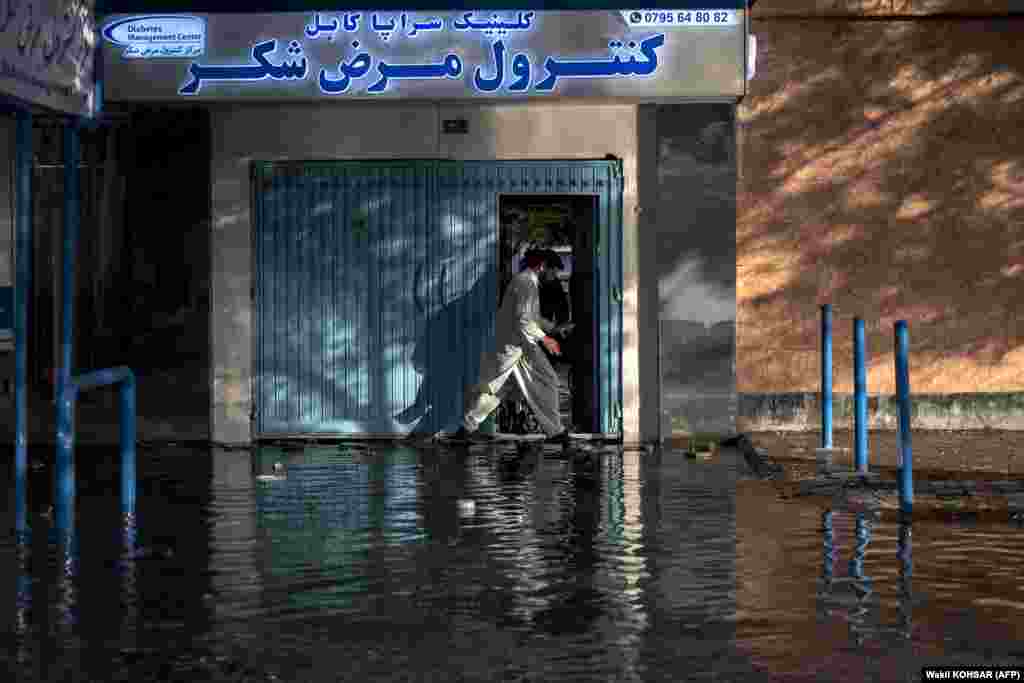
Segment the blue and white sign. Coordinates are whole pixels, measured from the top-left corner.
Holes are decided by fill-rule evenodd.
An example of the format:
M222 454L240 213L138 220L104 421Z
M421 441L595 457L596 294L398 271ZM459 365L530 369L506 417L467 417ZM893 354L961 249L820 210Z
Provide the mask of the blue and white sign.
M652 11L631 10L580 12L515 11L493 12L389 12L359 11L273 14L114 16L103 27L107 98L113 101L187 99L449 99L555 97L674 99L685 97L737 97L743 95L746 79L746 31L742 10L699 11L665 10L671 21ZM715 30L703 30L706 11Z
M109 43L123 47L122 56L126 58L189 58L203 55L205 50L206 28L203 19L191 16L171 15L153 15L128 18L109 23L103 28L103 37Z

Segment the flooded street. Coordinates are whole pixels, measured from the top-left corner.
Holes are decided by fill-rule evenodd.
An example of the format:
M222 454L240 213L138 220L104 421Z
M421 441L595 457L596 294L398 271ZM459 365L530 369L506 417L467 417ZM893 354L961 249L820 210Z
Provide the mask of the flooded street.
M678 451L652 455L615 452L580 459L557 451L450 450L387 445L223 452L165 445L139 451L137 550L128 557L118 516L116 451L79 448L78 534L71 546L49 534L52 469L30 471L31 543L19 547L14 536L13 466L7 466L6 526L0 542L0 578L12 598L2 612L0 667L24 681L200 681L483 680L676 681L919 680L922 665L1024 663L1024 588L1018 580L1024 561L1024 530L1020 525L915 523L910 527L780 499L769 483L751 479L740 454L727 449L708 461L685 459Z

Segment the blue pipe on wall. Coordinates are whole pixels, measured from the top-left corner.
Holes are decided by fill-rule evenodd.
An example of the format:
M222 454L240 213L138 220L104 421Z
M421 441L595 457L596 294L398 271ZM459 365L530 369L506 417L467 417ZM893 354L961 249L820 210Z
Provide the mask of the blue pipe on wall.
M30 302L32 250L31 188L33 157L32 115L27 111L18 111L16 121L15 200L17 209L16 218L16 243L15 247L16 279L14 308L15 322L15 423L16 534L21 535L27 534L27 422L28 406L27 383L27 321Z
M911 415L908 358L908 335L907 322L902 320L895 323L895 368L899 421L898 464L900 469L899 490L900 508L903 513L912 512L913 491L911 432Z
M821 305L821 410L822 432L822 448L832 448L833 444L832 417L832 310L830 304Z
M855 465L858 473L866 474L868 469L867 436L868 438L867 419L866 373L865 362L865 332L864 321L859 318L854 318L854 377L855 399Z

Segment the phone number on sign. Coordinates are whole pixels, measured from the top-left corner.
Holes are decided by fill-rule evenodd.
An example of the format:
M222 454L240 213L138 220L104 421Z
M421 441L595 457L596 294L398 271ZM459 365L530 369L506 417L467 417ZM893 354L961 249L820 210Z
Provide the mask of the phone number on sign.
M629 14L630 23L636 25L654 26L677 25L685 26L718 25L731 25L736 23L735 13L730 11L650 11L645 12L635 11Z

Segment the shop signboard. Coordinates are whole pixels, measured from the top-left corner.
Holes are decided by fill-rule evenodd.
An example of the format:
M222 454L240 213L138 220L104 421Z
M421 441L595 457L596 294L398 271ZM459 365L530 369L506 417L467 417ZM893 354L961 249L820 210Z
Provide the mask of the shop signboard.
M435 100L589 98L620 98L655 101L684 98L735 98L745 94L747 32L745 10L626 10L606 11L397 12L347 11L313 13L157 15L116 15L105 18L102 28L106 97L112 101L177 100L252 100L426 99Z
M11 96L24 102L75 115L92 116L94 107L94 58L97 42L92 0L0 0L0 95Z

